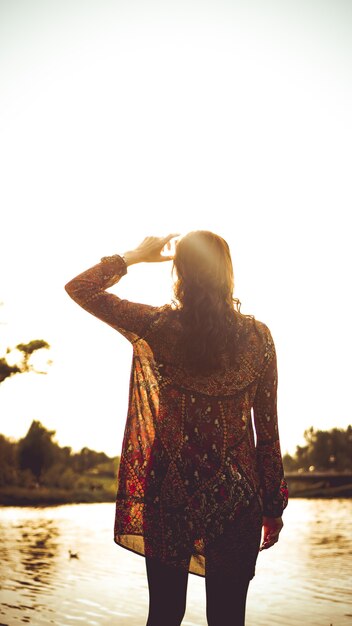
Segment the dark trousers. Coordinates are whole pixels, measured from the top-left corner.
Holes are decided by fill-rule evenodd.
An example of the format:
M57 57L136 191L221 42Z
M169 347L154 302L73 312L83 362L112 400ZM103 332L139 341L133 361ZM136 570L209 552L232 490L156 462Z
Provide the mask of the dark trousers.
M163 564L156 559L146 557L146 563L149 592L149 612L146 626L180 626L185 613L188 576L188 571ZM208 626L245 626L245 607L249 582L248 578L238 581L231 580L229 575L214 574L205 577L206 595L206 611Z

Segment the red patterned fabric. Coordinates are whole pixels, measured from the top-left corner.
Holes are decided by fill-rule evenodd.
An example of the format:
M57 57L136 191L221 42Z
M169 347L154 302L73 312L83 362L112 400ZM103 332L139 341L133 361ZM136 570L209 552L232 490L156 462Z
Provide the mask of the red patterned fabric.
M199 575L237 566L242 572L247 569L249 577L253 576L259 545L262 515L279 517L287 503L287 486L283 476L276 411L277 375L275 348L269 329L261 322L235 312L236 354L235 362L224 371L198 377L190 373L182 353L180 313L170 306L154 307L123 300L105 290L118 282L127 270L124 260L117 255L105 259L69 282L65 287L69 295L82 307L120 332L133 344L133 355L129 406L119 469L115 524L115 542L138 553L159 558L166 563L177 565Z

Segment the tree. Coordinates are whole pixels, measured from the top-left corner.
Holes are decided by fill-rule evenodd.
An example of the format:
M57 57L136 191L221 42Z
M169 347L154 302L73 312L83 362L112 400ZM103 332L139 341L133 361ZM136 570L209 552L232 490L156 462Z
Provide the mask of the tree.
M5 357L0 358L0 383L17 373L23 373L32 371L39 374L46 374L46 372L36 370L34 366L31 364L30 359L34 352L43 349L49 349L50 345L45 341L41 339L31 340L28 344L23 343L17 344L16 349L23 354L22 355L20 362L14 365L10 365ZM12 350L8 347L5 354L9 354ZM49 365L50 361L48 361Z
M283 460L286 471L291 471L297 469L307 470L311 469L324 471L333 469L337 471L352 470L352 426L350 425L345 429L334 428L328 431L317 430L311 427L304 432L304 437L307 445L296 447L296 451L293 457L287 454L283 457Z
M9 365L5 358L0 358L0 383L4 381L7 377L8 378L13 375L21 372L20 368L16 365L13 366Z
M297 470L299 466L298 465L297 458L292 456L288 453L283 454L283 465L286 472L296 471Z
M31 425L25 437L18 442L18 455L20 470L30 469L38 482L43 471L49 468L54 463L58 446L52 439L56 431L49 431L38 421L34 420Z
M94 467L99 464L104 463L110 460L108 456L103 452L97 452L87 447L83 447L79 453L75 455L75 469L79 472L84 472Z
M0 486L7 485L11 485L15 483L17 478L17 444L11 441L7 438L4 435L0 434Z

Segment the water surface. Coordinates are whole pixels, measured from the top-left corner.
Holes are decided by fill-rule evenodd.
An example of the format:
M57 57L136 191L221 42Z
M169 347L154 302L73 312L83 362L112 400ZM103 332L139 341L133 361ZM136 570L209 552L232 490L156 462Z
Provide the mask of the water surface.
M145 626L148 598L144 558L115 545L112 539L114 504L85 504L42 508L0 508L0 625L16 626L21 624L67 626L83 624L88 626ZM284 516L284 525L279 544L259 554L256 575L251 584L248 597L246 626L346 626L352 623L351 579L352 531L352 500L311 500L297 499L291 500ZM190 574L187 601L187 611L182 626L206 626L204 579ZM79 558L70 557L69 550Z

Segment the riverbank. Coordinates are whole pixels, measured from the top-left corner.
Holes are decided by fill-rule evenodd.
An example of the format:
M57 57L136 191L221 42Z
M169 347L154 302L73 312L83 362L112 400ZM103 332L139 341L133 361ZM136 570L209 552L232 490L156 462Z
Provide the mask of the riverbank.
M103 503L114 502L116 498L116 491L100 489L90 490L67 490L55 488L40 487L36 488L8 487L0 487L0 505L5 506L48 506L66 504L93 503Z
M97 489L93 490L67 490L55 488L40 487L36 488L8 487L0 487L0 506L18 506L22 507L63 505L62 504L104 503L115 502L116 496L116 490ZM294 479L288 478L289 494L289 498L324 498L328 499L337 498L352 498L352 484L348 484L335 486L328 486L325 481L314 482L310 484Z
M352 472L314 471L316 472L286 472L285 476L288 484L289 494L291 498L297 497L302 498L352 498Z

